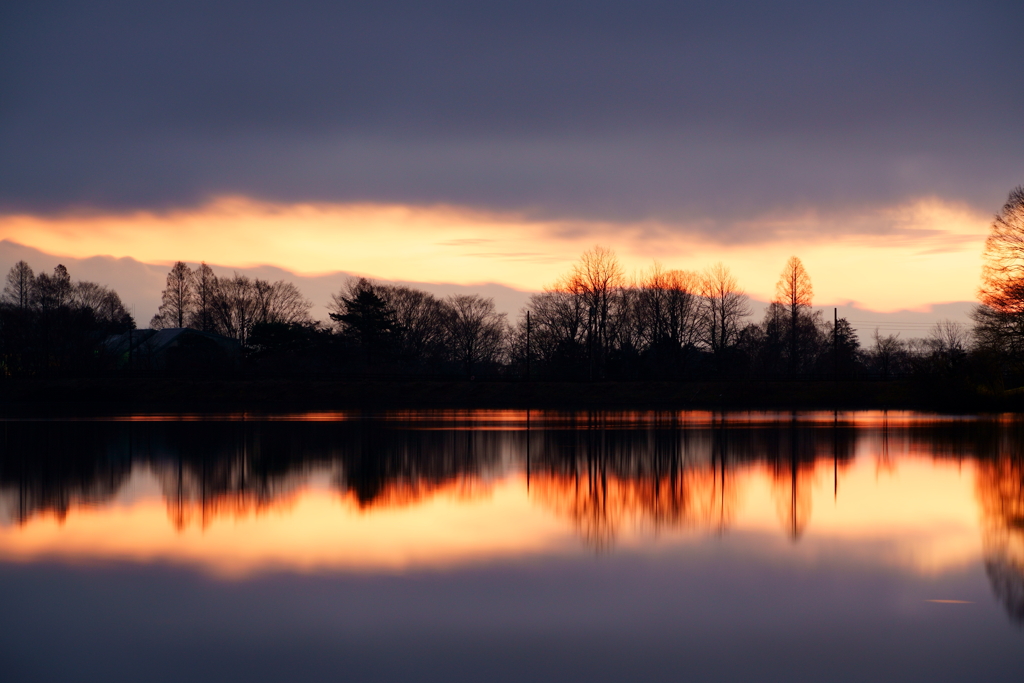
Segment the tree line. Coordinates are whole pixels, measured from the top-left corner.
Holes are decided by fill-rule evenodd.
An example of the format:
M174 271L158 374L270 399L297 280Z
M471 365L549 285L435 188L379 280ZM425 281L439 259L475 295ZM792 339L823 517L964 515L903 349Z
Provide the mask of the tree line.
M329 321L315 321L310 314L313 305L294 284L239 275L217 276L205 262L194 269L177 261L167 275L159 310L150 322L151 329L189 328L235 339L246 354L246 369L258 373L400 374L576 380L777 377L853 377L867 374L894 377L911 373L924 357L967 355L969 334L952 322L938 326L928 341L876 336L874 348L865 351L847 320L828 321L812 309L813 287L803 264L795 256L786 263L775 296L759 322L750 321L751 304L728 269L719 263L701 272L664 269L659 263L627 277L613 251L599 246L584 252L577 263L551 286L533 296L514 323L495 308L493 299L475 295L437 296L415 288L353 277L328 303ZM75 374L110 370L103 343L108 337L135 329L135 322L116 292L91 281L73 281L64 265L37 276L23 260L9 271L0 301L0 361L5 375Z
M149 324L151 328L158 329L187 327L237 339L244 348L250 346L253 329L265 324L304 325L314 324L309 314L313 304L303 297L294 284L282 281L270 282L257 278L252 279L236 273L231 277L218 277L208 265L202 263L193 271L185 262L176 262L168 274L160 308Z
M115 291L97 283L88 281L73 281L64 265L58 265L51 274L43 272L37 275L25 261L19 261L8 273L0 299L0 376L70 374L97 369L97 356L104 340L110 336L135 328L135 322Z
M598 246L584 252L572 268L542 292L533 295L514 322L496 310L493 300L477 295L437 296L411 287L352 277L328 302L329 321L314 321L310 315L312 304L290 283L251 279L238 274L219 278L204 262L195 269L180 261L169 272L160 307L150 327L189 327L234 338L244 347L254 370L262 372L319 372L500 377L571 380L642 379L901 377L909 374L961 372L971 348L971 330L952 321L938 324L927 339L902 340L898 335L876 335L866 350L847 319L827 319L813 309L813 282L799 258L793 257L784 265L774 297L759 320L753 320L751 303L728 268L718 263L700 272L667 269L658 264L628 276L611 250Z
M257 373L406 375L570 380L756 378L808 378L827 379L921 377L943 381L947 387L984 386L995 391L1024 383L1024 188L1016 188L995 220L986 247L981 289L972 327L944 320L923 339L907 339L875 332L866 348L846 318L829 319L813 309L813 286L809 273L795 255L784 264L773 298L757 320L749 299L727 267L718 263L700 272L668 269L658 263L628 276L611 250L598 246L586 251L568 271L541 292L534 294L513 322L496 309L492 299L476 295L437 296L414 288L352 277L328 302L329 321L316 321L309 315L313 305L294 284L239 275L219 276L204 262L194 269L178 261L168 273L160 307L150 323L151 328L191 328L236 339L246 356L245 370ZM5 376L100 371L103 339L136 327L116 292L93 282L73 282L64 266L37 275L22 261L9 272L0 302L0 361Z

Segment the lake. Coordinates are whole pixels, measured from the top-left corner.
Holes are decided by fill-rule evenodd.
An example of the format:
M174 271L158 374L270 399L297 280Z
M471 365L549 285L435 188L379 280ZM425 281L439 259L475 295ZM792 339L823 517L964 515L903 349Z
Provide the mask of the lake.
M1017 416L952 416L883 412L796 413L416 411L368 413L145 415L0 422L0 677L11 681L436 680L440 681L605 680L1020 681L1024 675L1024 419Z

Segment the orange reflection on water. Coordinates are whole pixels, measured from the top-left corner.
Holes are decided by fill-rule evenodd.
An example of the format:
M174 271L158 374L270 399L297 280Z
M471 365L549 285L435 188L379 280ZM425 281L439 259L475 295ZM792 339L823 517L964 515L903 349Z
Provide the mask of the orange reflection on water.
M577 476L562 472L511 474L489 482L473 476L410 487L400 483L365 502L350 492L340 494L328 471L285 487L269 502L250 495L181 502L158 473L132 474L138 489L154 492L100 507L73 508L64 519L40 514L19 525L0 527L0 557L11 560L170 562L201 567L221 576L243 576L263 570L322 571L399 571L412 568L440 568L542 555L588 552L595 547L640 551L714 541L723 534L781 539L792 537L792 520L779 513L779 475L775 466L722 467L713 463L679 470L624 476L608 469ZM873 457L864 455L840 470L837 462L823 457L799 466L796 479L807 504L798 543L770 544L757 550L800 562L815 562L839 552L866 564L896 566L926 574L962 566L983 556L973 465L904 457L896 470L879 472ZM976 483L983 500L1020 501L1000 488L1020 470L987 471ZM1001 502L984 504L1005 531L1019 518ZM1010 538L1008 556L1019 557L1020 533Z
M920 413L909 411L768 411L760 410L724 412L700 410L645 410L569 411L511 409L409 409L375 411L353 410L304 411L296 413L247 411L190 413L186 412L165 412L94 416L61 416L60 422L346 422L365 420L414 426L418 429L440 428L450 430L469 428L500 429L504 427L524 430L528 428L587 429L624 429L728 427L835 426L864 428L879 427L884 428L931 427L940 424L971 423L979 420L979 416L929 415L923 420ZM1020 420L1018 415L1007 414L983 419L1008 424ZM0 421L33 422L32 418L0 418Z
M61 431L40 423L11 429L0 456L0 558L15 560L174 562L233 577L275 568L297 571L404 571L566 553L662 551L667 548L714 548L721 538L744 538L743 550L793 562L816 563L835 557L932 575L984 559L994 586L1012 613L1024 604L1024 470L1020 456L1024 424L1005 416L992 420L891 413L780 413L632 412L547 413L512 411L399 411L382 414L349 411L266 416L135 416L156 425L75 425ZM223 425L167 425L183 419L226 420ZM317 422L299 429L281 421Z
M573 473L545 474L531 479L530 497L562 518L567 518L588 545L599 548L610 546L619 534L647 527L655 531L688 529L723 530L732 523L740 499L733 479L713 467L698 467L634 478L623 478L599 469Z
M932 574L975 561L982 555L978 510L972 494L974 471L971 464L907 457L899 459L897 469L880 471L873 457L860 457L845 471L839 470L837 491L832 463L824 460L801 482L812 510L803 522L802 535L795 547L814 547L816 542L847 543L871 554L864 561L911 567L924 574ZM777 512L779 507L778 493L752 486L741 524L753 526L766 518L769 505Z
M1024 457L1018 451L980 465L977 480L977 494L983 517L983 539L986 570L996 594L1003 603L1012 619L1024 625Z
M131 505L79 509L62 521L49 516L36 517L21 526L0 528L0 558L26 561L51 558L68 561L163 561L200 566L221 576L244 576L259 570L287 569L297 571L355 570L396 571L411 567L447 567L561 547L572 541L564 525L529 504L521 478L511 477L495 485L484 499L436 494L414 506L379 506L369 512L331 489L313 486L297 491L288 507L267 509L244 516L232 514L207 518L208 524L179 526L169 523L166 502L149 496Z

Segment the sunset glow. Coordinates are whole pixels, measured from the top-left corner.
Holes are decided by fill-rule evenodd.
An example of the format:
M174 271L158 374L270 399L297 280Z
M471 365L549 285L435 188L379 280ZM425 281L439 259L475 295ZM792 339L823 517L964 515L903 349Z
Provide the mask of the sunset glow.
M764 301L772 297L779 272L789 255L798 254L812 276L817 304L854 302L878 310L921 307L937 302L973 300L980 267L980 252L990 218L968 208L934 199L833 218L813 213L769 217L735 226L745 237L734 242L712 241L687 225L538 220L525 215L478 211L452 206L421 207L373 204L272 204L239 197L222 197L195 209L117 214L92 213L49 216L23 214L0 216L0 237L53 254L78 258L107 255L164 264L179 260L243 267L267 264L304 274L344 271L385 279L464 284L495 282L534 292L552 284L590 246L601 243L613 249L628 272L644 269L656 259L667 268L699 270L719 260L729 266L749 294Z
M531 681L823 680L1018 683L1024 613L1024 91L1019 87L1024 3L664 2L509 1L48 3L11 0L0 11L0 670L2 680L122 683L155 680Z

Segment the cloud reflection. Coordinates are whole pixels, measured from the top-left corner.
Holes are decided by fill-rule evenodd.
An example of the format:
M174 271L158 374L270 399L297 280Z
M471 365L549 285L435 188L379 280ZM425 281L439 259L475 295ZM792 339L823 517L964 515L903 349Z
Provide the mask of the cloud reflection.
M529 556L585 552L648 552L667 546L697 547L725 534L752 534L797 542L768 551L809 561L835 551L869 564L897 565L930 576L986 557L994 588L1014 616L1020 614L1020 463L1005 456L1022 440L1014 420L929 419L909 414L532 413L520 411L437 412L403 412L373 417L344 413L183 421L173 418L93 422L7 422L0 462L0 554L8 560L33 561L43 558L184 562L230 577L275 569L302 571L397 571L412 567L445 567ZM976 501L970 488L977 467Z

